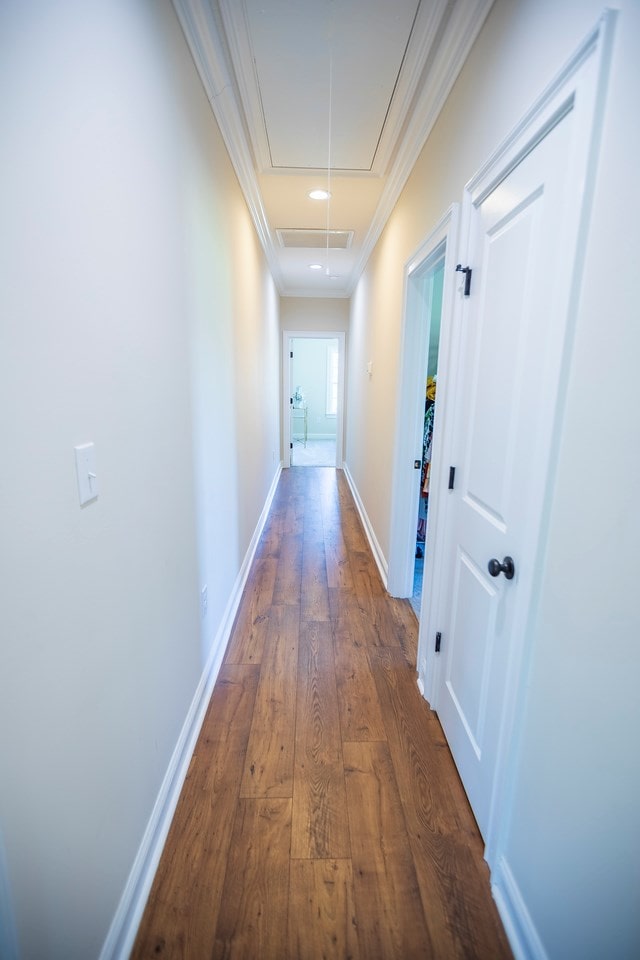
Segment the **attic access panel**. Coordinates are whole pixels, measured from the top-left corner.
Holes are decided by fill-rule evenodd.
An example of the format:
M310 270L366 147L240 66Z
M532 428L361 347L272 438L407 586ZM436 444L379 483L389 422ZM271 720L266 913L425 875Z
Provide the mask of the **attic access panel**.
M332 52L332 106L330 166L334 169L368 171L372 169L376 151L406 52L419 5L417 0L342 0L340 4L316 0L245 0L249 32L272 168L324 169L329 163L329 96L330 48Z

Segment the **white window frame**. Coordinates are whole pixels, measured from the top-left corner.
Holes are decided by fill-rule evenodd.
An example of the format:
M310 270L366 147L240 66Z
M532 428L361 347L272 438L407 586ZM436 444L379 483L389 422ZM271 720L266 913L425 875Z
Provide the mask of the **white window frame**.
M339 383L339 365L340 353L338 340L334 345L330 340L327 344L326 358L326 406L325 413L327 417L337 418Z

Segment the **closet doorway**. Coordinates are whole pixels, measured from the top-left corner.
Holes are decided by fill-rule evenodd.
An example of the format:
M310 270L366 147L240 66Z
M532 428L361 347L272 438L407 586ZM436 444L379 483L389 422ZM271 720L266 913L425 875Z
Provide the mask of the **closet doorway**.
M454 252L457 247L458 206L453 205L405 266L405 295L392 499L392 516L387 587L391 596L409 598L423 627L428 606L430 610L437 607L441 577L430 562L447 508L448 464L452 463L448 440L453 400L451 358L453 354L454 326L453 320L456 284Z
M418 507L416 521L416 543L412 595L409 599L418 619L420 619L425 558L428 548L427 524L429 508L429 497L431 482L431 468L433 448L433 431L437 407L437 379L442 309L442 301L444 274L444 254L422 280L424 301L427 306L424 321L428 326L427 334L428 340L426 369L423 377L424 391L421 468L419 472L418 495Z
M283 375L284 396L283 409L283 435L285 447L284 466L317 466L340 467L342 463L342 426L345 334L338 332L286 332L284 336Z

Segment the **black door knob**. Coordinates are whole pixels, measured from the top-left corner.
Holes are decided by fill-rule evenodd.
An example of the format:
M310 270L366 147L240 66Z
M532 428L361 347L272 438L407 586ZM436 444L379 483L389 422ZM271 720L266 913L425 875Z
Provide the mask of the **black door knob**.
M509 556L505 556L502 563L495 558L490 559L488 563L488 571L492 577L497 577L500 573L504 573L506 579L510 580L514 577L515 571L514 560Z

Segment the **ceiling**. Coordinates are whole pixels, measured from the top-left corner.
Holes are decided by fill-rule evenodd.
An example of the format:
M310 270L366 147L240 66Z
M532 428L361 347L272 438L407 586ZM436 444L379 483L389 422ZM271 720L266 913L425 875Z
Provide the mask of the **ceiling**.
M490 8L492 0L173 0L198 70L224 138L277 285L281 295L348 297L353 289ZM310 200L309 191L320 188L331 192L328 200Z

